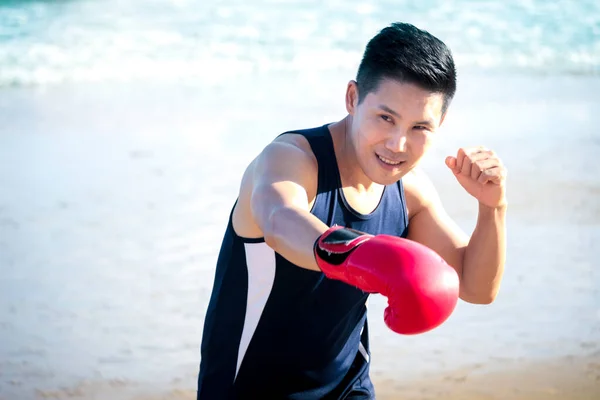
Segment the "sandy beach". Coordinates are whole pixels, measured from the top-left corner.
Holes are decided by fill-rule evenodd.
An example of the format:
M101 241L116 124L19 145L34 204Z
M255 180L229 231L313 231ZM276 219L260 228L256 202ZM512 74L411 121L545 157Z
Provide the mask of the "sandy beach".
M394 382L390 380L382 380L377 387L377 399L392 400L406 399L425 400L441 399L456 400L543 400L547 399L588 400L597 399L600 394L600 356L597 351L594 356L582 358L568 357L535 363L514 361L497 367L491 366L492 371L486 371L486 366L481 364L412 382Z
M283 129L321 123L336 115L340 108L327 97L298 113L293 98L249 111L231 102L225 112L212 103L214 114L194 112L206 97L191 88L173 87L113 89L88 87L86 91L66 89L42 91L18 90L3 92L0 158L6 167L0 171L2 186L0 209L0 259L2 263L0 322L0 400L22 400L42 398L123 399L190 399L194 393L204 307L209 296L216 253L242 168L260 147ZM437 330L415 337L398 337L385 328L381 317L386 301L379 295L369 301L372 346L372 376L381 399L594 399L599 390L600 336L600 276L595 262L600 234L599 183L593 167L600 144L593 133L599 79L532 80L517 102L513 94L522 84L521 79L503 78L501 87L493 78L466 78L463 90L441 140L424 163L450 212L467 231L474 225L474 205L438 165L439 159L462 143L485 142L497 149L509 167L509 248L506 277L497 301L487 307L460 303L452 317ZM252 138L232 134L267 120L274 108L288 116L273 121ZM489 101L475 103L471 91L481 86L495 93ZM218 160L225 151L235 160L226 170L218 169ZM477 127L497 115L512 115L497 120L482 133ZM567 152L578 155L566 162L549 155ZM531 109L525 118L518 115L525 103ZM222 122L229 111L239 117ZM223 103L235 94L223 93ZM515 142L526 152L515 151ZM557 135L567 129L569 136Z
M600 350L595 350L592 355L584 357L566 357L535 363L524 361L501 362L500 366L480 364L436 375L428 376L416 381L388 378L374 378L378 400L432 400L436 399L459 400L596 400L600 394ZM121 381L105 383L83 383L74 387L51 390L37 390L33 398L38 399L78 399L151 400L191 400L196 398L194 389L183 386L164 391L150 392L146 389ZM3 400L9 397L0 397Z

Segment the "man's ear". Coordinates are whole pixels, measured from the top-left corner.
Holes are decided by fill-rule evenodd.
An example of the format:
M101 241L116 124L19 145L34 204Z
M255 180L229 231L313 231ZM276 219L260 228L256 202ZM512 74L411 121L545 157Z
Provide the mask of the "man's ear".
M359 97L358 89L356 81L352 80L348 82L347 87L346 95L345 99L347 112L351 115L354 115L356 108L358 105L358 95Z

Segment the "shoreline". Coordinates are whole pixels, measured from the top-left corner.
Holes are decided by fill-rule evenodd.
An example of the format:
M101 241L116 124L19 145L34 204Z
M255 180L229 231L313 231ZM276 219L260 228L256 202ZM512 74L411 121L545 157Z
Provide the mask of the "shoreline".
M449 370L443 373L428 374L418 379L409 379L405 381L384 376L372 376L378 400L396 400L400 399L423 400L443 399L452 400L535 400L549 399L592 400L600 397L600 349L587 356L568 356L541 361L521 361L517 360L503 361L501 365L478 364L468 367ZM30 398L13 392L21 399L76 399L153 400L195 400L195 388L180 386L183 381L173 382L170 389L156 388L152 394L147 385L119 380L109 380L100 382L85 382L69 388L37 390ZM0 400L10 399L10 393L7 398L0 395Z

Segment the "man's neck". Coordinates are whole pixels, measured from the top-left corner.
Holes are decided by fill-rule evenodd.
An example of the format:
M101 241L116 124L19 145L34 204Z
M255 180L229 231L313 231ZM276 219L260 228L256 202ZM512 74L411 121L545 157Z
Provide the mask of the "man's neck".
M343 188L349 187L360 193L379 192L382 185L376 184L365 175L357 160L356 152L352 144L351 137L351 131L352 117L349 115L343 119L329 126L331 133Z

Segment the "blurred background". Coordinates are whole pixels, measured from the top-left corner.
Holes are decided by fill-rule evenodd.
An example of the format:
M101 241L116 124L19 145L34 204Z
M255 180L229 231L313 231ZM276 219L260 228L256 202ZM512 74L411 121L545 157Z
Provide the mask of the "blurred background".
M444 326L421 336L405 337L394 334L383 325L384 298L374 295L369 304L372 344L372 375L380 398L600 399L600 135L596 121L600 108L600 2L590 0L422 1L128 0L0 1L0 399L194 399L203 319L211 288L218 251L243 170L268 142L283 131L325 124L345 117L344 97L347 81L354 78L365 44L379 30L394 21L410 22L438 36L453 50L459 73L458 91L447 120L423 166L437 186L449 212L469 234L475 225L477 204L464 193L442 161L461 146L484 145L496 150L508 167L508 258L504 282L497 302L483 307L462 302Z

